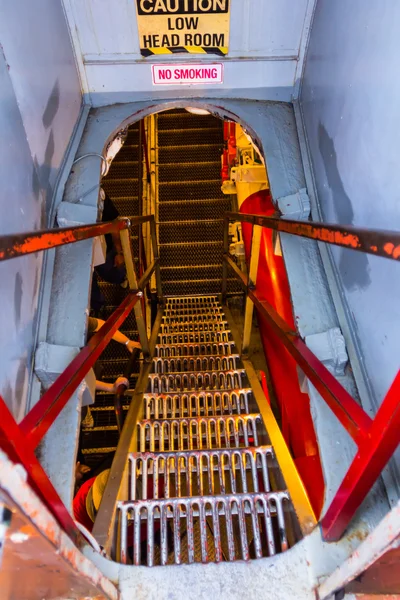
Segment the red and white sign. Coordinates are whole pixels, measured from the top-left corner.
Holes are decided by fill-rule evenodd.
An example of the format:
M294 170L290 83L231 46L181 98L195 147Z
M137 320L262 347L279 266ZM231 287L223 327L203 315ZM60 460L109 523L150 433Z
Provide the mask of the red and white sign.
M223 83L223 63L195 64L189 64L174 64L152 65L152 77L154 85L198 84L219 84Z

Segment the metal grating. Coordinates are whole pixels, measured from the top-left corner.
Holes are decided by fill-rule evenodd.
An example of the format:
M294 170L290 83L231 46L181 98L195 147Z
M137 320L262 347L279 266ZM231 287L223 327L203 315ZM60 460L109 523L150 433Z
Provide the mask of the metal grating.
M118 196L137 196L138 192L138 179L133 177L129 178L111 178L112 170L110 170L109 175L102 182L102 186L107 193L111 196L111 198Z
M221 562L223 559L233 561L238 559L249 560L251 553L250 546L253 545L254 558L273 555L288 548L285 523L284 504L288 499L288 492L274 492L250 494L230 494L214 496L152 500L120 503L118 508L121 524L121 548L122 562L127 562L127 549L129 542L133 549L133 564L155 566L155 554L154 533L157 528L160 532L160 565L182 564L182 546L187 543L187 561L190 565L195 562ZM145 557L141 556L142 546L140 542L143 523L147 526L147 545ZM200 539L201 552L196 561L195 544L195 537ZM206 534L210 527L213 547L209 547L210 536ZM223 534L225 534L227 543L223 544ZM128 527L128 522L132 522L132 528Z
M255 448L212 450L148 453L134 453L130 455L130 500L139 500L206 495L270 492L271 488L269 472L269 467L274 457L272 446L260 446Z
M166 309L177 306L198 307L207 306L211 304L219 307L219 300L217 295L203 295L201 296L185 296L171 297L166 300Z
M132 144L125 143L119 152L116 156L113 161L113 165L116 164L127 161L135 161L138 156L138 151L139 147L138 143Z
M176 419L159 420L155 419L149 420L142 420L138 425L138 452L148 452L179 451L187 449L239 448L243 447L258 446L259 435L262 422L260 414L248 414L244 415L230 415L206 417L184 417Z
M185 244L160 245L161 267L171 267L171 265L185 266L190 267L194 265L206 266L212 264L222 265L223 247L222 243L210 241L196 244L189 243Z
M193 179L197 176L198 178L200 174L196 174L196 171L192 171L193 180L187 180L183 182L159 182L159 199L161 204L164 201L184 201L191 200L225 198L221 190L221 180L212 178L205 180Z
M193 221L166 222L160 223L159 234L160 244L171 244L188 242L192 243L214 241L220 242L223 237L223 220L217 221L203 221L199 222L195 220ZM162 246L159 251L162 252Z
M188 321L186 320L181 323L177 322L167 323L162 323L160 326L160 333L173 333L188 332L186 333L195 332L216 332L226 330L228 325L227 322L219 319L217 320L208 319L210 320L199 322Z
M179 146L203 144L211 144L220 143L223 147L223 138L222 127L218 127L201 129L188 127L188 129L176 129L160 130L158 133L158 138L159 146Z
M199 356L212 355L212 356L229 354L233 353L234 343L232 340L231 342L222 342L199 344L165 345L157 344L155 348L156 356L166 358L181 356L182 357Z
M194 323L201 323L206 322L221 321L224 319L224 315L220 313L215 313L210 311L203 314L195 314L191 315L185 314L181 314L181 315L173 313L171 314L163 315L162 322L166 325L173 325L179 323L183 323L187 324Z
M218 280L222 273L222 265L218 264L201 264L197 265L188 266L184 265L175 266L161 267L161 271L162 281L174 283L178 283L184 281L202 281L204 286L209 280Z
M230 330L227 330L219 332L184 332L173 334L168 333L159 335L159 342L164 345L175 344L192 344L216 342L228 342L230 338Z
M129 128L126 142L112 163L108 174L102 181L102 185L110 196L116 208L121 216L130 216L137 215L139 210L139 203L137 195L138 185L138 123ZM94 405L90 406L94 422L94 428L82 430L80 451L84 455L86 465L93 467L98 466L105 457L115 450L118 438L114 408L114 395L97 392ZM113 383L117 377L123 373L129 357L129 353L123 345L111 341L96 364L96 375L98 379ZM105 299L105 305L98 316L105 320L113 313L126 296L129 290L104 282L99 277L99 287ZM120 328L130 339L137 340L138 336L133 310ZM134 256L138 256L138 231L135 227L131 232L131 243ZM130 386L135 387L141 363L136 360L130 379ZM124 397L124 410L128 409L131 396Z
M210 304L200 308L188 308L190 307L182 308L175 307L171 308L165 308L163 317L178 316L194 316L208 314L223 315L223 311L218 305L214 305L210 303Z
M119 539L121 562L150 566L200 562L245 560L271 556L288 548L286 514L291 506L288 491L278 488L277 464L261 419L254 402L252 388L244 387L245 371L237 367L240 359L228 329L212 330L228 326L216 295L188 297L171 297L167 299L164 318L153 361L153 372L149 376L148 392L144 394L143 419L138 422L135 441L138 450L130 455L128 464L129 482L128 499L118 504ZM192 331L206 326L207 331ZM180 329L179 333L167 330Z
M183 203L176 200L164 201L159 204L159 216L160 222L177 221L188 221L195 217L197 221L202 220L219 219L223 218L224 213L231 209L231 201L228 195L222 198L202 199L188 199ZM217 242L222 244L222 239Z
M211 179L220 180L221 164L221 160L208 160L210 161L179 163L169 163L159 164L158 173L158 178L159 182L190 182L193 178L197 180L203 179L210 180Z
M199 161L203 162L211 160L217 160L221 157L223 146L223 141L215 143L192 144L183 146L179 145L166 145L159 147L158 155L160 164L171 162L179 162L181 163Z
M144 398L145 404L145 409L144 413L146 419L161 419L185 417L195 417L206 416L249 413L249 399L251 396L251 389L247 388L228 391L209 391L191 392L164 394L159 395L155 394L145 394Z
M163 290L166 295L175 295L180 293L184 294L187 293L196 294L216 292L221 288L221 278L216 278L214 279L207 279L174 281L163 280ZM235 295L242 294L243 289L237 279L228 279L227 291L229 295Z
M138 215L139 211L139 201L137 196L132 196L129 195L125 196L118 196L113 198L113 202L118 209L120 216L134 216ZM137 227L132 229L132 233L137 234Z
M137 154L135 158L133 156L133 151L131 160L127 161L127 160L120 162L112 162L112 178L128 178L137 177L138 165Z
M216 371L189 373L150 374L149 378L150 390L152 393L156 392L161 393L172 391L176 391L197 390L201 389L210 390L231 390L243 387L245 372L242 368L229 371Z
M216 117L205 115L194 115L185 111L179 114L169 113L162 113L158 115L158 127L159 131L164 130L170 130L183 129L189 127L193 129L215 128L217 127L221 128L222 122Z
M154 373L194 372L201 371L213 371L217 370L222 371L227 370L233 370L237 368L240 357L238 354L219 356L176 357L174 358L153 358Z

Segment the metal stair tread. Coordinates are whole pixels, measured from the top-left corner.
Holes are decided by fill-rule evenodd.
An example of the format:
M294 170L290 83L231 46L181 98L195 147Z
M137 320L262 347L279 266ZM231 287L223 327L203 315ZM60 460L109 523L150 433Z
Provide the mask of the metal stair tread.
M166 371L159 371L155 370L154 373L157 374L184 373L199 372L192 368L191 369L192 363L198 364L198 362L203 363L207 362L207 366L211 366L212 361L218 364L225 362L235 364L240 361L240 354L232 354L228 355L207 355L187 357L187 356L179 357L154 357L152 361L155 369L161 368L164 369L168 365L168 361L176 367L180 361L181 365L187 361L190 365L190 369L188 365L188 370L172 371L174 372ZM201 369L202 373L212 369Z
M257 419L261 419L261 413L244 413L237 415L238 414L215 415L207 415L195 417L188 416L184 417L176 417L156 419L143 419L139 422L140 426L142 424L169 423L175 421L179 423L190 421L195 421L197 422L202 420L209 421L217 420L221 421L225 421L234 419L253 420Z
M205 142L204 143L194 144L187 144L183 147L187 148L191 147L194 148L198 148L199 146L204 147L213 147L220 148L222 143L218 142L213 142L209 143ZM169 145L163 145L162 148L163 150L168 149L178 149L182 148L182 144L173 144ZM199 131L198 127L194 130ZM174 130L169 130L172 131L176 131ZM125 144L124 147L126 147Z
M222 203L226 202L226 196L222 197L216 198L188 198L185 202L195 205L195 204L208 203ZM181 202L178 200L162 200L161 203L163 206L168 205L176 205L177 202ZM215 219L209 219L213 221ZM176 182L172 182L170 183L174 183Z
M218 394L227 393L231 394L234 393L238 394L245 393L251 393L253 388L247 387L241 387L239 388L234 388L227 390L205 390L207 389L180 391L164 392L160 393L152 392L144 392L144 398L155 397L162 397L170 395L176 396L177 395L188 395L212 394Z
M132 182L130 181L138 182L138 177L113 177L107 176L107 178L103 180L102 184L105 184L113 182ZM117 197L121 197L121 195L120 195Z
M232 505L236 505L232 510L232 514L237 514L237 505L242 499L244 501L250 498L257 500L263 498L267 500L272 500L276 501L277 499L290 500L287 489L267 492L245 492L226 494L187 496L183 496L167 498L158 498L131 500L120 501L117 507L131 508L140 507L144 505L154 505L155 507L163 505L169 507L168 505L177 502L190 500L191 504L211 505L221 502L224 498ZM262 513L264 507L257 506L257 512ZM205 509L205 516L211 516L212 512ZM193 517L199 516L198 511L193 511ZM246 514L251 514L251 510L245 508ZM186 515L182 513L180 517L185 519ZM160 516L155 514L154 517L158 518ZM270 509L272 514L276 511ZM145 520L147 516L140 517ZM222 511L220 514L224 514Z
M161 269L165 271L178 269L182 270L190 268L204 268L202 269L211 268L219 268L221 265L221 263L215 263L217 264L205 265L187 265L167 266L162 266Z
M221 130L221 126L217 126L215 127L211 127L193 128L187 127L189 128L183 128L163 129L159 131L166 134L168 133L172 134L176 133L191 132L196 132L203 131L201 132L210 131L217 132Z
M212 178L214 179L212 179L190 180L186 182L168 181L159 181L158 184L160 186L178 185L179 183L182 185L186 185L186 184L191 187L194 185L218 183L219 184L220 183L220 179ZM222 196L221 199L224 199L224 196ZM110 180L113 181L113 179Z
M126 549L128 533L128 520L133 522L133 534L134 546L133 561L135 565L140 565L140 530L143 522L151 523L151 532L155 521L160 521L161 545L160 565L165 565L170 562L169 557L167 521L173 522L173 554L172 563L180 564L182 559L182 551L187 543L188 563L201 562L220 562L224 559L234 561L238 558L247 561L250 557L249 544L254 541L255 557L274 556L277 551L285 551L289 548L286 535L283 503L288 500L288 495L285 491L254 494L222 494L213 496L181 498L157 500L143 500L136 502L122 502L118 504L118 511L120 515L122 543ZM154 539L147 542L147 565L151 567L154 563ZM235 545L235 530L231 519L236 515L239 520L240 544L237 551ZM227 557L223 556L223 544L224 538L221 534L226 527ZM200 541L200 553L196 557L194 541L198 534ZM259 527L257 516L264 519L265 529ZM194 529L194 519L198 519L199 532ZM211 540L206 532L211 525ZM274 521L276 521L275 532L279 535L276 540L274 532ZM123 553L123 562L126 562L126 553ZM225 520L225 527L221 522L221 518ZM275 506L276 515L271 512Z
M172 348L177 350L178 348L182 349L187 346L193 349L201 349L201 346L206 345L213 345L212 342L205 342L202 344L198 343L178 344L158 344L154 347L157 353L156 356L161 358L180 357L193 357L202 356L206 357L211 356L225 356L225 353L216 354L215 352L211 354L204 353L200 354L182 354L184 353L177 354L161 355L158 351L163 350L173 347ZM220 345L222 346L227 345L234 346L234 341L228 342L215 342L216 345Z

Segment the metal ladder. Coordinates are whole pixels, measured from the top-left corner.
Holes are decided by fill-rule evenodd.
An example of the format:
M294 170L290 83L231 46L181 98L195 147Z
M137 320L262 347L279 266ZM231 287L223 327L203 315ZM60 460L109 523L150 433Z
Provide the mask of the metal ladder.
M241 366L224 312L216 296L168 297L161 325L147 391L144 395L143 419L137 425L137 451L129 455L129 499L118 503L119 543L120 560L124 563L149 566L187 563L244 560L274 555L285 550L295 542L296 519L291 502L251 390L246 381L246 372Z

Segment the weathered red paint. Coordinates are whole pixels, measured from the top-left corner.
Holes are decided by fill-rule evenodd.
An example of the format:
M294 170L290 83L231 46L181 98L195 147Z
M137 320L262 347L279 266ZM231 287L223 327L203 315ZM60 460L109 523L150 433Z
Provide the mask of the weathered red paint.
M272 382L282 416L282 432L291 451L310 498L315 513L319 515L322 509L324 494L324 482L315 432L311 415L308 396L300 392L296 363L279 338L264 321L258 321L264 349L270 370ZM263 228L262 234L259 265L256 288L258 293L271 304L284 321L288 334L295 334L295 327L290 298L290 290L283 258L274 254L272 229ZM268 190L251 195L241 206L241 213L255 213L263 215L272 215L275 211ZM250 255L252 225L243 223L242 227L247 259Z
M27 473L28 483L57 520L60 525L72 539L76 543L80 534L69 512L63 503L35 455L33 446L28 443L23 432L16 422L13 416L9 410L3 398L0 395L0 447L8 456L13 462L22 464Z
M302 222L270 216L277 211L273 210L269 215L253 213L247 213L246 223L256 224L274 230L312 239L339 246L345 247L362 252L396 260L400 260L400 231L377 230L315 222ZM238 213L227 213L230 219L234 220Z
M368 431L368 435L359 441L359 447L356 455L339 489L322 521L322 530L324 537L327 541L335 541L341 537L354 514L363 501L390 458L397 448L400 441L400 372L399 370Z
M18 426L2 397L0 395L0 446L13 462L22 464L28 474L28 481L32 488L57 520L60 525L71 537L75 543L80 535L70 514L57 493L35 455L34 451L40 441L68 401L70 397L111 339L114 333L127 317L140 297L132 291L118 308L75 358Z
M374 420L372 420L307 347L298 335L293 331L294 325L289 303L290 293L283 262L279 273L279 257L274 256L271 229L302 235L302 225L295 230L269 226L274 219L258 215L245 216L229 213L228 217L244 221L243 232L247 256L250 252L251 236L251 223L268 228L261 247L259 270L256 289L248 289L248 295L253 301L258 314L267 326L267 331L263 332L263 341L277 395L281 405L285 436L293 452L296 464L307 488L312 503L318 500L314 495L319 482L314 477L321 467L318 453L296 455L308 442L314 450L316 442L314 430L310 428L311 416L308 411L299 412L299 400L293 404L293 395L287 393L292 380L296 381L290 361L278 352L282 343L316 388L339 420L356 442L358 446L358 451L336 495L322 521L322 530L326 540L334 541L340 538L349 524L351 519L400 443L400 370L396 377ZM267 191L252 195L242 206L241 210L273 211L273 207ZM395 258L400 257L400 245L396 247L390 242L382 243L385 236L397 232L372 232L375 239L380 238L380 245L370 247L374 252L377 247L380 255L385 252ZM358 249L359 239L347 233L331 231L327 239L336 240L339 244ZM326 232L317 228L310 232L318 239L322 239ZM292 424L304 434L296 439L296 430L292 431ZM279 284L276 291L272 288L275 279ZM282 367L282 363L287 366L286 373ZM318 461L318 465L311 466Z
M116 233L130 226L130 219L121 218L109 223L98 223L68 228L64 228L42 231L37 231L0 237L0 261L7 260L18 256L25 255L67 244L92 238L109 233Z

